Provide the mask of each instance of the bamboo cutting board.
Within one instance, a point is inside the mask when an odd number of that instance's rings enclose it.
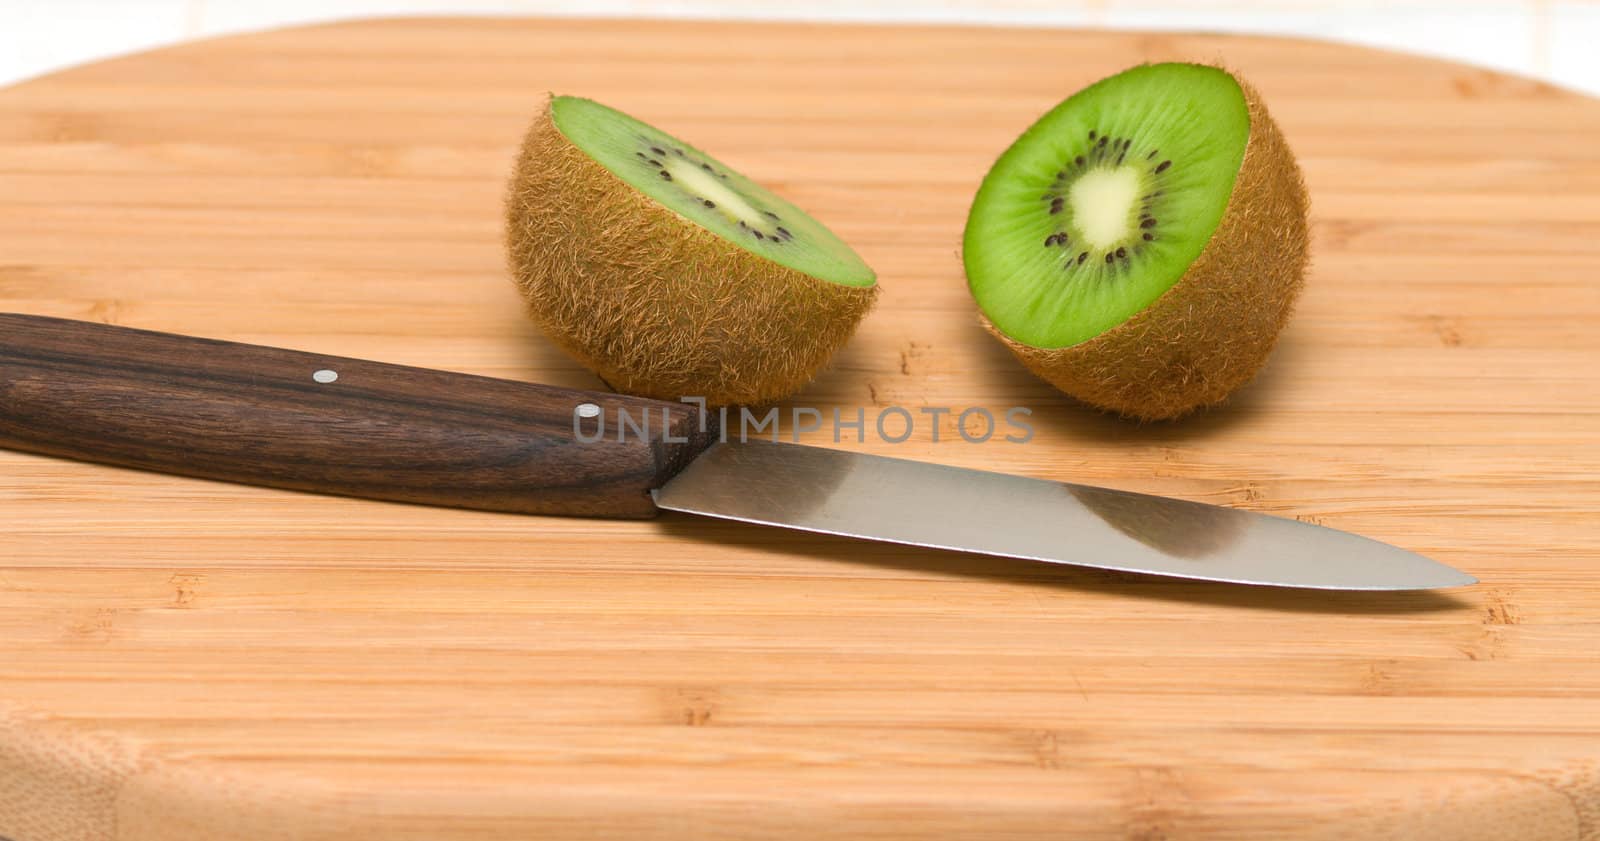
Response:
[[[1250,589],[1096,573],[667,516],[652,522],[603,522],[438,510],[238,487],[0,452],[0,837],[16,841],[219,839],[1035,839],[1600,839],[1600,177],[1600,102],[1479,70],[1345,47],[1265,39],[1035,30],[506,20],[414,20],[349,23],[203,42],[97,64],[0,91],[0,308],[572,386],[598,386],[526,324],[501,262],[499,203],[514,144],[547,89],[593,96],[681,134],[816,213],[879,269],[884,295],[852,343],[801,400],[818,408],[1032,407],[1033,443],[967,445],[948,428],[901,445],[839,444],[908,457],[1160,493],[1317,521],[1415,549],[1479,576],[1481,586],[1443,593],[1343,594]],[[956,255],[966,206],[988,164],[1030,120],[1067,93],[1134,61],[1222,59],[1258,84],[1305,166],[1315,208],[1315,267],[1298,315],[1266,373],[1225,408],[1177,425],[1132,426],[1077,407],[1029,376],[975,322]]]

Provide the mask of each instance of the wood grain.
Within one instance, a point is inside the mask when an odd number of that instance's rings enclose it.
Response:
[[[96,64],[0,92],[0,308],[566,386],[599,387],[531,330],[503,268],[498,207],[515,143],[547,89],[592,96],[683,135],[810,210],[856,246],[882,277],[883,297],[848,348],[800,399],[821,408],[1030,406],[1038,433],[1030,445],[965,444],[950,426],[897,446],[848,440],[838,446],[1191,498],[1321,522],[1421,551],[1484,581],[1459,593],[1303,594],[1115,576],[670,517],[613,523],[432,509],[254,489],[0,452],[0,835],[19,841],[71,839],[930,838],[1600,840],[1600,155],[1600,105],[1542,85],[1448,64],[1324,44],[1224,37],[1035,30],[506,20],[411,20],[350,23],[217,40]],[[1298,313],[1266,373],[1225,408],[1177,425],[1133,426],[1077,407],[1028,375],[977,326],[955,254],[967,204],[991,159],[1040,112],[1071,90],[1138,60],[1223,59],[1257,84],[1305,168],[1314,204],[1314,268]]]
[[[147,331],[83,321],[0,313],[0,448],[211,479],[366,498],[517,513],[645,518],[659,513],[650,495],[717,438],[718,413],[699,414],[695,406]],[[587,403],[597,412],[586,422],[574,413]]]

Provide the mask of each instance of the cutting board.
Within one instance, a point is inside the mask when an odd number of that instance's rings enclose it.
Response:
[[[230,839],[1135,839],[1600,839],[1600,152],[1600,102],[1483,70],[1329,44],[1254,38],[1044,30],[516,20],[383,20],[305,28],[195,43],[79,68],[0,91],[0,308],[555,384],[600,387],[526,323],[502,263],[499,202],[516,141],[548,90],[590,95],[682,135],[819,215],[878,269],[884,294],[852,343],[795,403],[822,409],[1030,407],[1034,441],[976,444],[924,427],[906,444],[809,439],[833,446],[1183,497],[1350,529],[1471,571],[1482,585],[1451,592],[1356,594],[1255,589],[1128,576],[797,534],[675,515],[633,523],[498,515],[276,492],[0,452],[0,837],[16,841]],[[1257,83],[1303,163],[1314,203],[1315,265],[1296,317],[1266,372],[1225,407],[1178,424],[1134,425],[1077,406],[1028,375],[977,324],[956,254],[967,204],[990,161],[1040,112],[1079,86],[1141,60],[1223,60]]]

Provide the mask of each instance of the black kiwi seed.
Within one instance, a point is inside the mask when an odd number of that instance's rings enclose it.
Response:
[[[763,240],[765,238],[761,231],[757,230],[753,231],[755,237],[759,240]]]
[[[1080,166],[1084,165],[1086,159],[1082,156],[1077,156],[1075,159],[1075,165]]]
[[[1105,263],[1109,265],[1113,263],[1114,259],[1114,254],[1108,252],[1105,256]]]
[[[649,148],[655,155],[662,156],[666,154],[665,150],[664,150],[659,147],[653,146]]]
[[[1163,172],[1170,167],[1172,162],[1169,160],[1165,160],[1155,168],[1154,172],[1159,173]]]
[[[1151,228],[1156,224],[1156,220],[1154,218],[1146,217],[1140,222],[1140,228]]]
[[[775,221],[778,221],[780,217],[773,212],[764,210],[763,214]]]
[[[787,230],[780,226],[776,228],[776,231],[786,239],[792,238],[792,234]]]
[[[708,208],[716,208],[714,201],[707,199],[703,201],[704,206]]]
[[[1088,252],[1081,252],[1078,256],[1076,262],[1080,265],[1085,262],[1088,257]]]
[[[1152,241],[1154,238],[1153,234],[1147,232],[1143,234],[1143,239],[1146,241]]]
[[[1088,139],[1092,140],[1096,139],[1097,135],[1097,130],[1090,130],[1088,134]]]
[[[1115,252],[1115,256],[1120,259],[1127,257],[1126,249],[1120,246]]]
[[[659,173],[660,177],[665,180],[669,181],[673,180],[670,172],[662,169]]]

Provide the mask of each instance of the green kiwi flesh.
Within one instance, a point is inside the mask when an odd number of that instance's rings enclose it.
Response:
[[[592,100],[558,95],[549,105],[553,121],[561,133],[602,167],[649,197],[739,247],[818,279],[850,286],[871,286],[876,275],[847,244],[798,208],[704,152],[630,116]]]
[[[1241,88],[1226,71],[1181,63],[1141,66],[1094,84],[1063,102],[1034,124],[996,163],[976,197],[965,234],[964,253],[971,291],[994,326],[1015,339],[1038,348],[1067,347],[1095,337],[1141,311],[1179,280],[1201,252],[1223,216],[1249,136],[1250,122]]]

